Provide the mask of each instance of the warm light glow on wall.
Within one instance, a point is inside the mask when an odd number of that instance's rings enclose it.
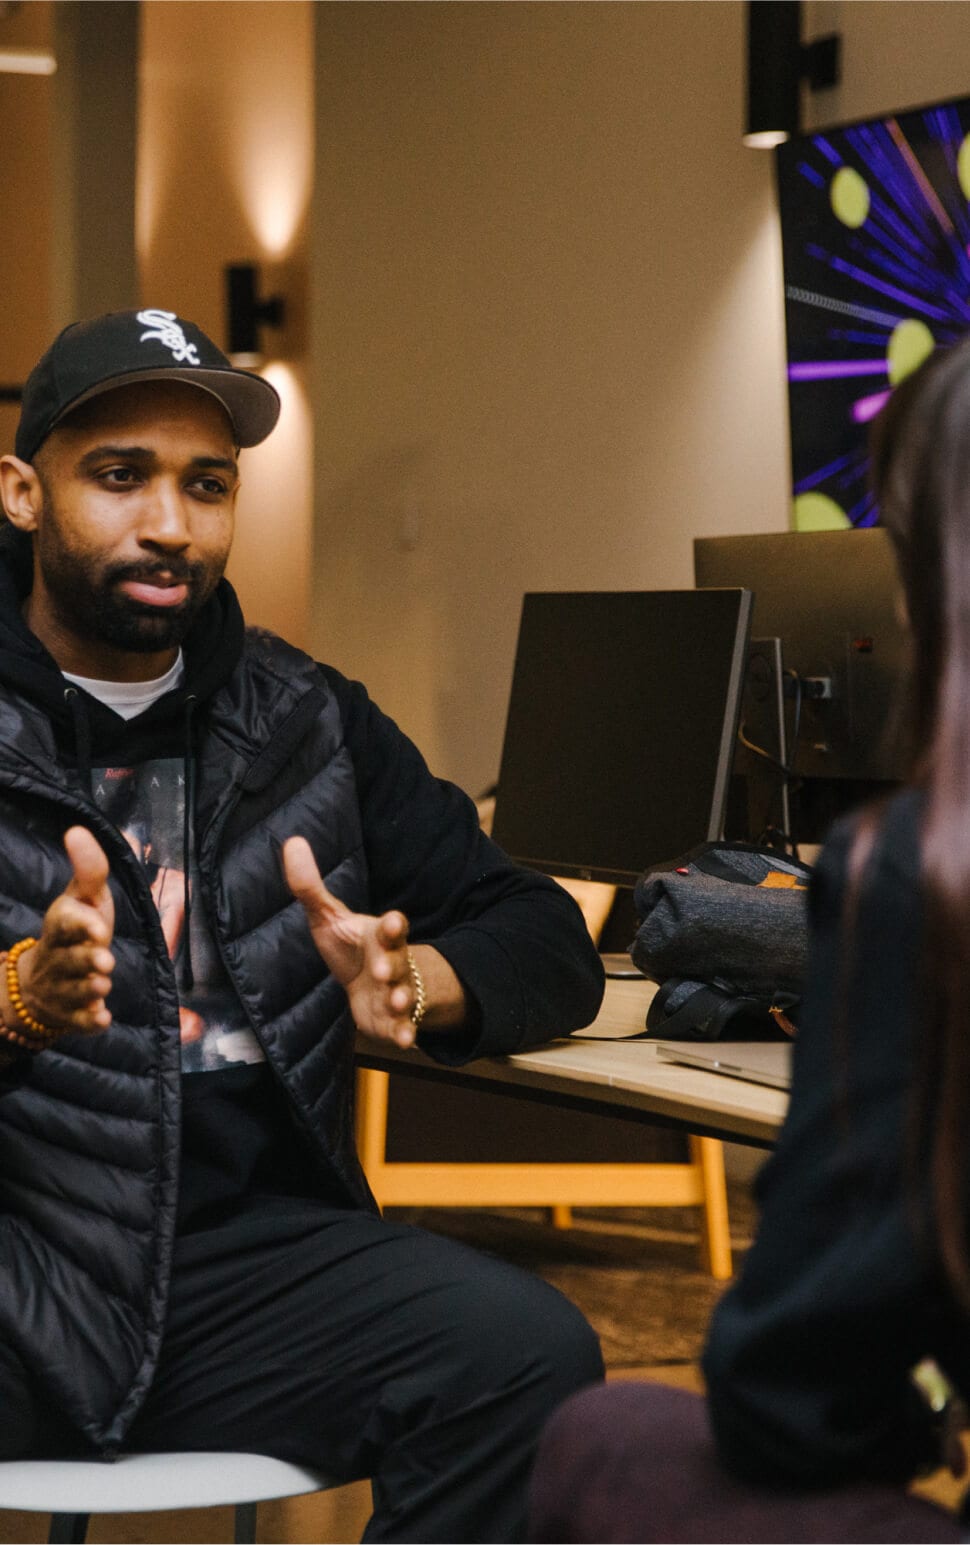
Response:
[[[165,145],[160,136],[147,147],[144,135],[140,135],[137,151],[137,170],[135,196],[135,246],[139,259],[143,262],[150,256],[153,247],[160,204],[160,191],[166,184]]]
[[[218,5],[201,5],[192,0],[147,0],[142,16],[142,132],[139,140],[137,245],[144,263],[168,240],[168,231],[187,219],[196,199],[205,205],[204,220],[217,220],[231,236],[230,261],[281,261],[291,257],[303,231],[311,192],[313,147],[312,5],[225,0]],[[197,147],[191,166],[185,160],[185,147],[195,139]],[[209,189],[205,198],[197,192],[200,182]],[[194,178],[193,188],[186,192],[185,177]],[[198,71],[198,88],[187,89]]]
[[[233,174],[239,196],[263,256],[280,260],[289,255],[295,236],[300,229],[309,202],[312,172],[310,138],[306,133],[288,138],[279,135],[278,116],[269,112],[265,115],[253,113],[241,124],[233,142]]]
[[[287,522],[293,532],[305,521],[302,511],[309,508],[311,481],[310,469],[313,427],[309,399],[302,370],[281,361],[274,361],[258,372],[278,391],[281,401],[281,412],[277,426],[266,442],[248,454],[249,463],[259,459],[261,475],[266,479],[262,499],[264,512],[276,521]],[[304,535],[307,541],[309,528],[306,523]]]
[[[55,56],[48,51],[24,47],[7,47],[0,50],[0,73],[12,73],[48,76],[54,74],[57,68]]]
[[[276,390],[280,395],[282,406],[279,424],[274,434],[279,435],[288,421],[292,421],[294,432],[303,418],[309,423],[309,408],[306,391],[301,380],[294,369],[282,361],[274,361],[259,372]]]
[[[220,0],[219,4],[185,0],[145,0],[140,9],[140,49],[137,236],[142,297],[193,318],[223,347],[229,343],[224,278],[229,266],[256,265],[264,298],[279,292],[286,304],[285,325],[264,327],[257,343],[268,364],[263,373],[281,394],[280,423],[264,444],[245,450],[230,573],[249,621],[274,629],[299,645],[306,640],[310,577],[313,427],[303,367],[308,347],[302,284],[306,269],[306,235],[314,140],[314,6],[307,0]]]
[[[242,453],[240,498],[237,508],[236,533],[228,575],[240,595],[247,621],[271,628],[299,646],[305,646],[310,588],[312,425],[309,403],[300,368],[276,361],[260,372],[280,393],[282,405],[279,423],[265,442]]]
[[[308,453],[312,438],[312,419],[302,369],[277,360],[266,365],[257,372],[275,388],[281,399],[280,417],[271,435],[257,447],[247,449],[244,454],[243,481],[248,499],[258,483],[263,518],[292,526],[295,505],[304,493],[303,482],[309,484]]]

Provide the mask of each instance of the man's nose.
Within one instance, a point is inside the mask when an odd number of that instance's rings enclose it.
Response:
[[[189,545],[191,536],[181,491],[177,484],[161,479],[151,485],[143,503],[139,528],[139,538],[144,544],[174,550],[181,550]]]

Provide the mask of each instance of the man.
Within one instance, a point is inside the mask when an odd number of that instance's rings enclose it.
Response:
[[[520,1048],[589,1022],[603,990],[600,966],[574,905],[555,884],[513,866],[478,830],[473,806],[456,788],[433,779],[416,750],[355,684],[244,621],[223,572],[232,539],[239,448],[266,438],[280,410],[273,388],[230,363],[195,326],[159,310],[115,314],[65,329],[29,376],[13,455],[0,457],[0,491],[9,523],[0,534],[0,940],[9,950],[0,972],[0,1457],[160,1448],[253,1449],[315,1466],[337,1479],[372,1476],[376,1504],[367,1539],[510,1540],[522,1536],[526,1474],[543,1418],[569,1391],[602,1376],[596,1340],[577,1310],[539,1280],[377,1215],[352,1145],[352,1031],[422,1049],[447,1064]]]

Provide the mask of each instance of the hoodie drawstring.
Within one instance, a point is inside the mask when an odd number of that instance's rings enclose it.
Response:
[[[193,693],[185,697],[185,733],[183,757],[184,792],[183,835],[183,888],[184,902],[183,945],[180,976],[180,984],[184,993],[191,992],[194,986],[194,975],[191,952],[191,891],[190,876],[196,807],[195,774],[195,763],[193,741],[193,715],[198,699]]]
[[[64,698],[71,715],[74,733],[79,777],[85,790],[90,794],[91,776],[91,735],[89,718],[80,693],[75,685],[68,685],[64,690]]]

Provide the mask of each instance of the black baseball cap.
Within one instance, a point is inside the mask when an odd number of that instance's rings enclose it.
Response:
[[[207,392],[222,404],[230,418],[239,447],[255,446],[270,434],[280,415],[280,398],[270,383],[255,373],[237,369],[198,327],[166,310],[148,309],[115,312],[65,327],[31,372],[25,385],[15,444],[16,455],[28,463],[55,426],[83,402],[119,386],[154,380],[182,380]]]

